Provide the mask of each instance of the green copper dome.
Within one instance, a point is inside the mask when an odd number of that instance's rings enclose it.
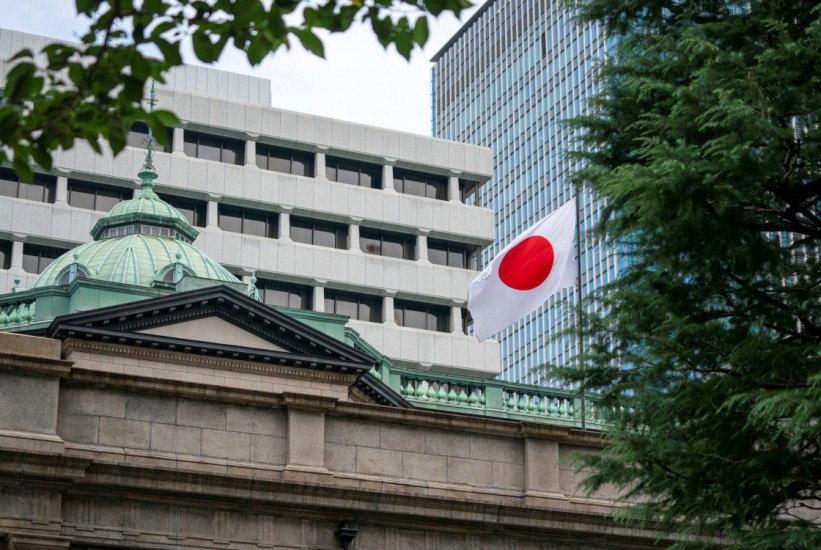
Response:
[[[90,232],[95,240],[110,236],[118,236],[118,232],[110,230],[112,228],[140,224],[167,228],[189,242],[194,242],[199,232],[192,227],[180,212],[160,198],[153,190],[153,183],[158,175],[150,168],[145,168],[138,173],[142,181],[141,188],[135,195],[133,199],[120,202],[114,206],[107,217],[99,220]]]
[[[87,243],[61,256],[49,265],[36,279],[32,288],[58,285],[63,274],[75,263],[84,277],[88,279],[150,287],[156,281],[162,280],[165,274],[176,269],[178,264],[184,273],[197,277],[227,282],[238,282],[237,278],[215,261],[191,245],[172,238],[138,234],[132,234]]]
[[[162,200],[153,190],[153,182],[158,176],[150,165],[150,155],[140,173],[141,188],[132,200],[123,201],[115,205],[107,217],[98,221],[91,232],[94,241],[81,246],[60,256],[45,269],[33,283],[32,288],[63,285],[76,278],[80,278],[147,287],[160,283],[176,283],[184,275],[224,282],[238,283],[237,278],[216,262],[190,244],[198,234],[181,213]]]

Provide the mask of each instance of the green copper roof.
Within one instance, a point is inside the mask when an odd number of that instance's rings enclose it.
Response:
[[[237,278],[215,261],[191,245],[172,238],[138,234],[103,239],[86,244],[64,254],[49,265],[37,278],[31,288],[36,288],[57,285],[62,274],[75,262],[86,277],[90,279],[149,287],[168,270],[173,269],[179,264],[184,272],[196,277],[234,283],[238,282]]]

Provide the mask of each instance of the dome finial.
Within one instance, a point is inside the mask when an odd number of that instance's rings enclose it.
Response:
[[[144,165],[138,174],[141,180],[140,188],[144,191],[153,191],[154,180],[158,177],[153,165],[153,132],[150,124],[148,124],[147,146]],[[153,113],[154,107],[157,101],[155,94],[155,82],[152,78],[151,83],[150,96],[148,100],[149,106],[149,114]]]

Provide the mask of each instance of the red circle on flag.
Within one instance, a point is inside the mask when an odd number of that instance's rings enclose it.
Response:
[[[551,272],[554,262],[554,251],[550,242],[542,236],[533,236],[525,239],[506,253],[499,266],[498,273],[500,280],[507,286],[516,290],[526,291],[537,287],[545,281]]]

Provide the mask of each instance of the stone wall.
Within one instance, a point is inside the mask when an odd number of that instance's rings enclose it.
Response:
[[[165,368],[128,372],[123,368],[124,347],[117,344],[56,342],[0,333],[0,434],[0,550],[56,548],[207,549],[341,549],[336,533],[343,522],[359,530],[351,549],[443,550],[447,549],[554,550],[658,547],[655,533],[628,529],[612,521],[612,501],[582,496],[575,489],[576,478],[559,459],[572,450],[595,452],[600,445],[599,435],[565,428],[427,411],[393,408],[330,397],[348,389],[350,377],[325,373],[320,381],[297,369],[271,370],[265,377],[300,380],[299,392],[281,390],[296,387],[273,382],[246,388],[219,385],[219,371],[237,372],[248,366],[225,359],[211,380],[182,380],[160,374]],[[142,349],[132,351],[139,362],[196,367],[197,357]]]

